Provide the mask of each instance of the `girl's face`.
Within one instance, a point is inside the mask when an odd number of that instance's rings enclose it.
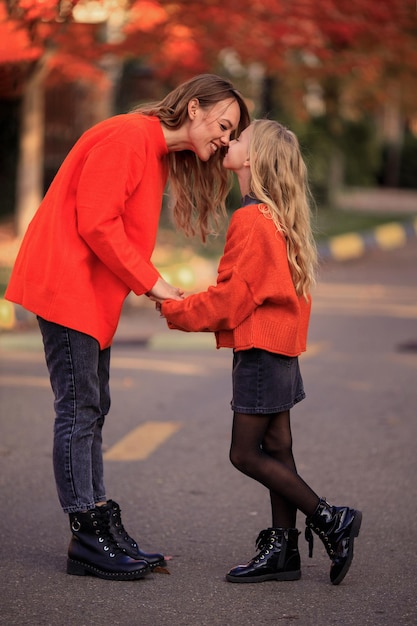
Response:
[[[252,127],[248,126],[240,135],[237,139],[231,141],[229,145],[228,151],[223,161],[223,166],[227,169],[237,172],[242,169],[249,166],[249,149],[252,132]]]
[[[189,104],[189,114],[191,121],[189,132],[190,147],[202,161],[207,161],[223,146],[228,146],[230,141],[230,135],[237,128],[240,118],[240,108],[236,100],[232,98],[218,102],[209,109],[204,109],[199,105],[198,100],[192,100]]]

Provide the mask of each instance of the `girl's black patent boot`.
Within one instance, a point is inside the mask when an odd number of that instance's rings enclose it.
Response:
[[[301,577],[300,564],[300,557],[298,549],[298,537],[300,533],[297,529],[270,528],[261,531],[256,541],[256,546],[261,552],[245,565],[239,565],[232,569],[226,576],[226,581],[240,583],[261,582],[269,580],[287,581],[292,580],[297,580]]]
[[[362,514],[360,511],[346,507],[338,507],[330,505],[322,498],[313,515],[306,518],[306,526],[305,537],[309,544],[309,556],[312,557],[313,549],[313,536],[311,531],[314,531],[321,539],[332,562],[330,570],[330,580],[333,585],[338,585],[345,577],[350,567],[353,557],[354,538],[358,537],[362,519]]]
[[[103,513],[109,514],[109,527],[111,535],[121,549],[129,556],[134,559],[145,560],[151,567],[162,566],[166,565],[164,554],[156,553],[147,553],[141,550],[135,540],[128,534],[123,525],[121,517],[121,509],[117,502],[109,499],[106,504],[100,507]]]
[[[68,550],[67,573],[80,576],[89,575],[111,580],[130,580],[142,578],[150,572],[150,566],[146,561],[133,559],[124,553],[114,540],[110,532],[108,515],[102,513],[99,506],[91,510],[79,513],[73,513],[69,515],[72,535]]]

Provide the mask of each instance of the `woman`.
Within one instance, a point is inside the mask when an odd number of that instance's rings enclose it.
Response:
[[[229,81],[210,74],[198,76],[182,84],[159,102],[101,122],[83,135],[68,154],[27,230],[5,296],[36,314],[44,342],[45,354],[55,401],[55,414],[53,462],[58,495],[63,511],[69,514],[72,536],[68,553],[67,573],[82,575],[89,574],[113,580],[123,580],[142,577],[154,566],[164,562],[164,555],[144,553],[124,529],[118,503],[107,499],[103,478],[102,427],[110,406],[109,383],[110,348],[124,301],[130,291],[156,298],[182,299],[182,292],[165,282],[150,261],[155,243],[163,193],[168,178],[174,202],[174,216],[177,226],[189,234],[199,233],[203,241],[222,211],[229,185],[221,163],[231,137],[249,124],[249,116],[244,100]]]

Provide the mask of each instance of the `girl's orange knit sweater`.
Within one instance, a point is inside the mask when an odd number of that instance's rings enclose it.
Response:
[[[297,356],[306,349],[311,303],[296,294],[289,267],[285,240],[272,221],[261,212],[259,204],[251,204],[236,211],[232,217],[228,231],[224,253],[219,265],[217,283],[205,292],[191,295],[182,301],[167,300],[162,305],[162,312],[171,328],[187,331],[215,331],[217,347],[229,347],[237,351],[256,348],[291,356]]]
[[[160,275],[150,261],[155,243],[163,193],[167,178],[166,155],[168,151],[159,119],[138,114],[128,114],[113,117],[98,124],[84,134],[75,145],[63,163],[28,229],[19,252],[5,297],[48,320],[96,337],[102,349],[110,345],[118,323],[123,302],[131,289],[139,296],[152,288]]]

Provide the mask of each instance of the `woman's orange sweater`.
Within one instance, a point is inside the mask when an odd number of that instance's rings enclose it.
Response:
[[[168,151],[159,119],[138,114],[127,114],[113,117],[93,127],[80,138],[66,158],[27,230],[13,270],[5,297],[48,320],[96,337],[102,349],[110,345],[118,323],[123,302],[130,290],[140,295],[152,288],[160,275],[150,261],[155,244],[163,193],[167,179],[166,155]]]
[[[296,294],[289,267],[285,240],[272,221],[261,212],[259,204],[251,204],[236,211],[232,217],[228,231],[224,253],[219,265],[217,283],[205,292],[191,295],[182,301],[167,300],[162,305],[162,312],[170,327],[186,331],[215,331],[217,346],[232,348],[237,351],[257,348],[294,357],[306,350],[306,345],[311,303]]]

